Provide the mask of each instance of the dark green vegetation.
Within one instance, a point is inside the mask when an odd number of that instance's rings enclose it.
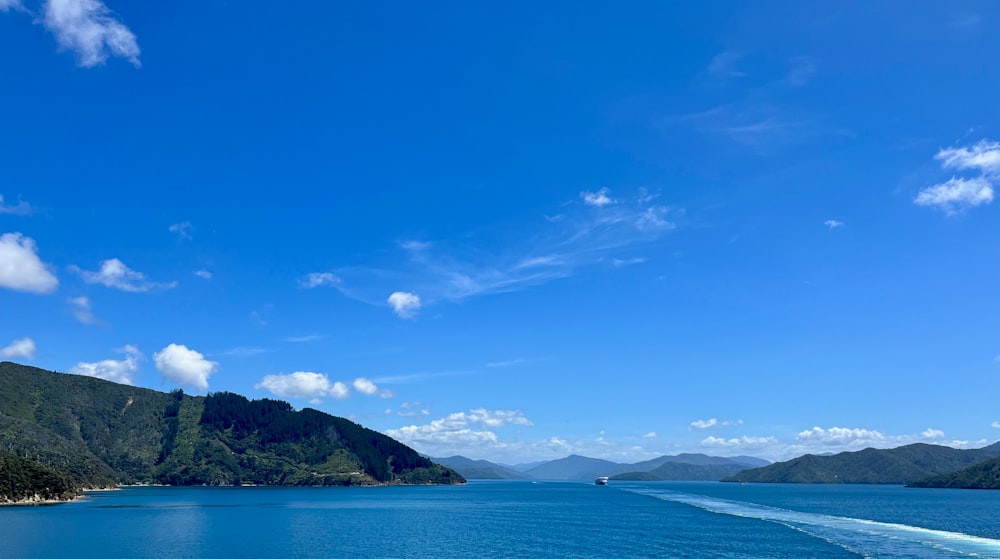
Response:
[[[891,449],[867,449],[855,452],[845,452],[829,456],[806,455],[795,459],[741,472],[723,480],[738,482],[791,483],[900,484],[906,484],[929,477],[958,471],[984,461],[1000,456],[1000,442],[980,449],[961,450],[943,446],[918,443]]]
[[[24,458],[8,452],[0,451],[0,504],[23,502],[35,502],[68,500],[78,496],[82,493],[75,481],[66,473],[57,471],[28,458]]]
[[[940,475],[916,481],[907,485],[911,487],[932,488],[990,489],[1000,489],[1000,456],[953,473]]]
[[[698,465],[673,462],[668,462],[653,470],[646,472],[630,472],[613,476],[612,480],[651,481],[718,481],[746,469],[746,465],[733,463],[727,464]]]
[[[100,487],[137,483],[233,485],[238,484],[297,485],[355,485],[463,483],[464,479],[453,471],[436,464],[397,441],[344,419],[310,409],[295,412],[288,403],[268,399],[252,401],[236,394],[218,393],[203,397],[188,396],[179,391],[164,393],[87,377],[55,373],[3,361],[0,365],[0,448],[60,474],[66,474],[79,487]]]

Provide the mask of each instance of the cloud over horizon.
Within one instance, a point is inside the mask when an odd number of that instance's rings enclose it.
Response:
[[[330,397],[336,399],[346,399],[350,394],[350,390],[344,382],[332,382],[327,375],[309,371],[299,371],[288,374],[277,374],[267,375],[253,387],[257,389],[264,389],[278,396],[289,398],[301,398],[313,400],[324,397]]]
[[[36,351],[36,346],[34,340],[28,337],[25,337],[14,341],[5,347],[0,348],[0,358],[9,359],[33,359]]]
[[[135,376],[139,369],[139,361],[144,357],[135,345],[127,345],[116,351],[125,355],[124,359],[116,360],[110,359],[94,362],[79,362],[69,370],[70,374],[94,377],[122,384],[135,385]]]
[[[205,359],[204,355],[181,344],[172,343],[153,355],[155,365],[165,379],[179,385],[186,385],[194,387],[200,390],[207,390],[209,386],[208,382],[209,378],[219,368],[219,363]]]

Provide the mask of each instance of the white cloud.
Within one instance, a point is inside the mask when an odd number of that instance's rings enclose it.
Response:
[[[33,359],[36,349],[35,342],[30,338],[26,337],[15,341],[0,350],[0,358],[29,359]]]
[[[426,417],[430,415],[430,410],[419,401],[415,401],[411,402],[401,402],[397,415],[404,417]],[[387,412],[391,413],[391,409]]]
[[[653,206],[645,209],[638,217],[636,221],[636,227],[640,230],[646,231],[653,230],[671,230],[676,228],[676,224],[666,219],[669,208],[662,206]]]
[[[702,446],[713,448],[744,449],[761,449],[778,443],[778,441],[774,436],[760,437],[745,436],[727,439],[710,436],[701,441]]]
[[[82,296],[68,299],[67,301],[71,306],[74,317],[83,324],[97,324],[101,321],[97,319],[92,310],[92,305],[88,297]]]
[[[388,297],[387,301],[394,311],[399,317],[408,319],[413,317],[415,312],[421,308],[421,301],[419,296],[413,293],[396,291]]]
[[[844,222],[833,219],[824,221],[824,225],[831,229],[835,229],[845,226]]]
[[[10,9],[17,9],[22,7],[20,0],[0,0],[0,11],[7,11]]]
[[[915,204],[925,206],[936,206],[950,215],[978,206],[992,203],[995,184],[1000,178],[1000,143],[984,140],[971,146],[942,149],[935,156],[944,169],[973,170],[980,172],[979,176],[969,178],[953,177],[946,182],[922,189],[914,200]]]
[[[102,261],[99,272],[84,270],[76,266],[70,266],[71,270],[79,274],[85,282],[93,284],[101,284],[107,287],[129,292],[145,292],[155,289],[170,289],[176,287],[177,282],[155,282],[147,280],[144,274],[128,268],[121,260],[115,258]]]
[[[648,439],[652,439],[657,437],[657,434],[654,430],[643,435],[642,434],[642,438]]]
[[[711,419],[703,420],[699,419],[691,422],[689,427],[696,429],[707,429],[715,426],[718,424],[718,420],[715,418],[709,418]]]
[[[505,361],[491,362],[485,364],[485,367],[490,368],[500,368],[513,366],[522,364],[526,362],[527,360],[523,358],[517,358]]]
[[[353,387],[358,392],[365,395],[373,395],[378,392],[378,388],[376,384],[367,378],[359,377],[353,381]]]
[[[420,448],[434,455],[452,452],[457,453],[484,447],[494,447],[501,444],[495,430],[508,425],[532,426],[532,422],[525,417],[522,412],[515,410],[488,410],[481,408],[463,412],[453,413],[444,418],[434,420],[424,425],[413,425],[387,430],[386,434],[406,444]]]
[[[942,161],[942,167],[962,170],[973,169],[978,170],[987,175],[1000,175],[1000,142],[991,142],[984,139],[975,145],[968,147],[942,149],[935,155],[935,159]]]
[[[888,438],[879,431],[859,428],[849,428],[833,427],[826,429],[817,426],[810,429],[802,431],[795,437],[800,441],[813,442],[830,446],[851,446],[859,444],[866,444],[884,442]]]
[[[310,289],[323,286],[335,286],[341,283],[341,280],[335,274],[328,272],[322,272],[318,273],[310,273],[298,281],[299,288]]]
[[[58,280],[39,259],[36,245],[33,239],[23,236],[19,233],[7,233],[0,236],[0,287],[21,291],[36,293],[50,293],[58,287]]]
[[[691,422],[689,426],[693,429],[707,429],[715,427],[725,427],[737,425],[742,425],[743,423],[742,419],[733,421],[729,420],[721,421],[716,418],[712,418],[705,420],[700,419]]]
[[[118,351],[125,354],[125,358],[120,360],[109,359],[93,363],[80,362],[70,369],[68,373],[79,375],[94,377],[122,384],[134,385],[134,375],[139,371],[139,362],[143,356],[136,346],[127,345]]]
[[[583,199],[584,203],[591,206],[600,207],[607,206],[616,202],[607,195],[611,192],[608,188],[602,188],[595,192],[584,191],[580,193],[580,197]]]
[[[922,437],[928,439],[939,439],[945,437],[945,433],[941,430],[929,428],[924,431],[921,434]]]
[[[43,24],[54,35],[61,50],[74,51],[81,67],[92,67],[104,64],[109,57],[120,57],[128,60],[137,67],[141,65],[139,60],[140,50],[135,36],[129,28],[125,26],[107,6],[98,0],[46,0],[43,7],[44,15]]]
[[[186,221],[184,222],[176,223],[169,226],[168,231],[177,235],[182,239],[190,240],[194,237],[192,235],[193,227],[192,223]]]
[[[343,399],[349,396],[349,388],[343,382],[332,382],[326,374],[311,372],[301,371],[283,375],[267,375],[254,387],[258,389],[265,389],[278,396],[289,398],[306,398],[315,399],[323,397],[331,397],[337,399]]]
[[[923,206],[936,206],[949,214],[953,214],[969,208],[991,203],[994,195],[993,184],[984,177],[976,177],[967,179],[954,177],[946,182],[928,187],[920,191],[914,200],[915,204]]]
[[[18,205],[7,205],[4,203],[4,199],[2,195],[0,195],[0,214],[23,215],[30,215],[35,210],[32,206],[26,202],[19,200]],[[5,9],[3,2],[3,0],[0,0],[0,10]],[[13,7],[17,7],[16,3]]]
[[[995,421],[990,425],[994,428],[996,428],[1000,429],[1000,421]]]
[[[201,269],[192,273],[196,276],[206,280],[209,280],[213,278],[213,274],[208,270]]]
[[[201,390],[207,390],[209,377],[217,370],[220,365],[216,362],[208,360],[202,354],[183,345],[172,343],[153,355],[156,367],[161,373],[164,378],[180,385],[189,385]]]

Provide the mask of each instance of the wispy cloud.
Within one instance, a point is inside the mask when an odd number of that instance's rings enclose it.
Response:
[[[994,428],[996,428],[1000,429],[1000,421],[995,421],[990,425]]]
[[[641,438],[648,439],[653,439],[657,437],[657,433],[655,431],[651,431],[641,436]]]
[[[67,299],[71,307],[74,316],[80,323],[91,325],[101,323],[94,314],[91,302],[88,297],[82,296]]]
[[[633,258],[628,258],[622,259],[616,258],[612,260],[613,267],[623,267],[641,264],[647,262],[647,259],[642,257],[637,257]]]
[[[20,199],[16,205],[12,205],[5,203],[4,198],[1,194],[0,197],[0,214],[19,215],[31,215],[35,210],[30,204]],[[0,0],[0,10],[3,7],[2,0]]]
[[[193,239],[193,227],[192,223],[187,221],[173,224],[168,227],[168,231],[176,235],[182,239],[189,240]]]
[[[216,353],[213,355],[233,357],[250,357],[262,354],[271,351],[266,348],[251,346],[239,346]]]
[[[137,67],[141,66],[139,58],[141,52],[134,34],[105,4],[98,0],[46,0],[43,5],[42,23],[54,35],[61,50],[73,52],[77,57],[79,65],[83,67],[92,67],[102,65],[111,57],[124,58]]]
[[[830,219],[823,222],[825,226],[832,230],[843,227],[845,223],[841,221],[833,219]]]
[[[523,358],[516,358],[509,360],[496,362],[492,362],[486,363],[485,367],[490,368],[501,368],[514,366],[522,364],[528,361]]]
[[[30,338],[26,337],[14,341],[5,347],[0,348],[0,358],[8,359],[12,358],[19,359],[33,359],[36,351],[36,343]]]
[[[146,292],[158,289],[171,289],[177,286],[177,281],[165,282],[156,282],[148,280],[144,274],[131,269],[120,260],[115,258],[102,261],[99,271],[84,270],[76,266],[70,266],[69,269],[79,274],[85,282],[93,284],[100,284],[110,288],[128,292]]]
[[[990,204],[993,200],[996,183],[1000,180],[1000,143],[983,139],[979,143],[968,146],[942,149],[933,158],[941,162],[942,168],[978,172],[977,176],[965,178],[953,176],[949,181],[923,188],[913,200],[916,205],[937,207],[950,216],[974,207]]]
[[[308,274],[302,278],[299,279],[298,284],[300,288],[307,289],[311,289],[324,286],[338,286],[341,282],[340,278],[330,272],[316,272]]]
[[[213,279],[213,274],[209,271],[204,269],[200,269],[192,273],[198,277],[207,280]]]
[[[317,334],[308,334],[310,335],[296,336],[292,336],[285,338],[285,341],[295,343],[303,343],[315,341],[322,339],[324,336]]]
[[[803,87],[811,80],[818,70],[817,64],[814,59],[807,57],[793,57],[790,62],[790,69],[785,79],[786,83],[792,87]]]
[[[603,189],[562,205],[559,220],[540,218],[526,227],[522,224],[494,236],[486,236],[478,232],[449,240],[422,241],[417,245],[401,242],[395,247],[403,255],[391,254],[384,266],[364,265],[337,268],[334,272],[339,281],[331,285],[348,297],[376,306],[389,305],[397,314],[413,316],[416,311],[444,301],[455,302],[479,296],[516,291],[571,276],[586,267],[618,258],[627,263],[619,254],[656,241],[675,228],[684,211],[656,203],[648,191],[640,191],[638,196],[612,198],[610,190]],[[385,293],[391,293],[392,300],[387,300]]]
[[[712,418],[708,419],[701,419],[693,421],[689,424],[689,428],[702,430],[705,429],[726,427],[738,425],[742,425],[744,421],[740,420],[731,421],[727,420],[720,421],[716,418]]]
[[[747,76],[737,68],[737,64],[744,56],[737,52],[727,50],[716,55],[710,62],[706,69],[707,73],[718,78],[728,79]]]
[[[609,197],[610,190],[607,188],[602,188],[595,192],[584,191],[579,194],[584,203],[591,206],[601,207],[616,203],[613,199]]]

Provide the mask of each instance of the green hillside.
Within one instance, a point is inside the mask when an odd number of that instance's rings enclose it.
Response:
[[[972,466],[959,471],[923,479],[909,484],[910,487],[931,488],[991,489],[1000,489],[1000,457],[998,457]]]
[[[67,500],[80,495],[81,491],[72,477],[67,474],[45,466],[34,460],[21,457],[5,451],[0,451],[0,504],[23,502],[38,502]]]
[[[776,463],[765,467],[745,470],[722,481],[772,483],[836,483],[859,484],[905,484],[928,477],[961,470],[979,462],[1000,456],[1000,443],[979,449],[962,450],[943,446],[918,443],[891,449],[878,449],[870,448],[854,452],[845,452],[829,456],[806,455],[789,461]]]
[[[393,439],[347,420],[310,409],[295,412],[288,403],[268,399],[251,401],[237,394],[217,393],[202,397],[187,396],[180,391],[167,393],[117,384],[94,378],[50,372],[4,361],[0,366],[0,448],[67,476],[83,487],[100,487],[133,483],[197,484],[362,485],[445,483],[464,483],[464,479],[453,471],[436,464]]]

